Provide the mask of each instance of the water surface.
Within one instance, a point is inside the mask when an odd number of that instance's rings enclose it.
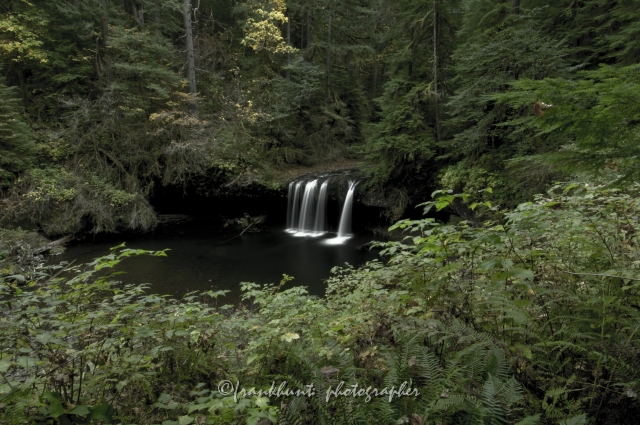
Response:
[[[378,257],[377,251],[358,250],[357,247],[371,240],[371,235],[357,235],[336,246],[328,243],[336,234],[326,234],[320,237],[298,237],[286,232],[284,228],[274,228],[261,233],[246,233],[239,237],[235,237],[240,231],[222,233],[203,220],[195,220],[188,223],[160,227],[156,232],[149,234],[110,236],[104,240],[80,243],[70,247],[62,254],[53,258],[52,262],[77,260],[78,263],[87,263],[97,257],[109,254],[109,248],[125,242],[128,248],[151,250],[169,249],[167,257],[141,256],[124,260],[117,268],[127,273],[118,278],[126,283],[150,283],[152,292],[179,296],[191,290],[228,290],[233,291],[225,299],[230,302],[236,301],[240,294],[240,282],[278,283],[284,273],[295,278],[289,285],[306,286],[311,294],[324,295],[324,280],[329,277],[331,268],[347,263],[356,266]]]

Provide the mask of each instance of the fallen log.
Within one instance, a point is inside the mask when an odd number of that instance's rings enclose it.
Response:
[[[242,232],[239,234],[218,244],[219,245],[223,244],[237,238],[241,236],[251,228],[255,225],[254,230],[261,231],[256,229],[266,222],[267,216],[263,215],[252,217],[246,214],[241,218],[233,219],[231,220],[227,219],[224,226],[225,228],[235,223],[236,223],[243,228]]]
[[[33,249],[32,252],[33,255],[37,255],[48,251],[55,247],[65,244],[69,242],[74,239],[76,237],[72,235],[68,235],[64,237],[49,243],[37,248]]]
[[[158,217],[158,221],[163,224],[168,223],[180,222],[183,221],[190,220],[191,218],[190,216],[183,214],[160,214],[156,217]]]
[[[220,245],[230,241],[243,235],[248,229],[252,227],[255,223],[251,223],[250,225],[243,230],[240,234],[233,237],[229,239],[219,243],[218,245]]]
[[[70,267],[77,261],[75,259],[69,263],[61,269],[56,273],[51,276],[45,281],[40,284],[40,285],[44,285],[46,284],[57,277]]]

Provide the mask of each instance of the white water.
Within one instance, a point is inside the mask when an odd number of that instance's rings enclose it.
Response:
[[[326,230],[326,216],[327,196],[327,192],[329,180],[325,180],[322,184],[319,192],[316,213],[314,229],[315,233],[324,233]]]
[[[287,219],[287,228],[291,228],[292,227],[293,201],[294,185],[295,186],[294,182],[290,182],[288,188],[288,198]]]
[[[307,236],[316,237],[322,235],[328,231],[327,216],[327,208],[330,177],[319,184],[320,179],[306,181],[302,180],[290,183],[288,191],[287,232],[292,233],[296,236]],[[323,242],[327,244],[341,244],[351,237],[351,225],[354,194],[358,181],[348,181],[349,186],[345,197],[340,218],[337,237]]]
[[[345,202],[343,207],[338,231],[338,238],[346,237],[351,231],[352,210],[354,193],[357,183],[356,181],[349,181],[349,188],[347,194],[345,198]]]
[[[313,231],[313,226],[316,202],[315,201],[316,190],[317,184],[317,180],[312,180],[306,184],[301,206],[300,211],[300,217],[298,229],[304,233],[311,231]]]
[[[301,186],[302,188],[303,181],[298,181],[293,188],[293,197],[291,197],[292,186],[293,182],[290,184],[289,193],[289,202],[287,226],[288,230],[293,231],[298,227],[299,209]]]

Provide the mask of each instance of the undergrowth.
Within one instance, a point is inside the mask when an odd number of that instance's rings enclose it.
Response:
[[[639,228],[640,204],[636,193],[574,184],[554,187],[547,195],[504,212],[487,202],[470,206],[494,218],[477,227],[465,221],[449,226],[430,219],[400,221],[393,227],[407,231],[407,240],[382,244],[389,262],[373,261],[360,268],[336,268],[328,281],[325,299],[311,297],[303,287],[283,288],[289,277],[274,285],[243,284],[243,302],[239,307],[219,306],[223,292],[190,293],[181,300],[149,294],[147,286],[122,285],[118,280],[118,262],[137,255],[165,256],[165,251],[152,252],[115,247],[110,254],[83,266],[43,266],[29,274],[27,287],[6,280],[2,284],[0,328],[0,421],[9,424],[121,423],[126,424],[453,424],[596,424],[631,423],[640,412],[639,258],[636,237]],[[442,209],[467,197],[440,192],[424,209]],[[301,394],[272,394],[283,383],[290,390],[301,389]],[[368,394],[390,388],[406,391],[402,394]]]

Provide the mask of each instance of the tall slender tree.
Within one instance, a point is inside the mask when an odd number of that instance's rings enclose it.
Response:
[[[326,75],[325,88],[325,103],[329,102],[330,82],[331,67],[332,45],[332,15],[330,12],[328,16],[327,33],[326,61],[325,70]]]
[[[287,10],[287,20],[286,29],[287,47],[290,47],[287,51],[287,65],[286,76],[287,80],[290,80],[290,71],[289,67],[291,64],[291,14],[289,10]]]
[[[308,49],[311,48],[311,45],[313,41],[312,24],[312,13],[310,9],[307,13],[307,42],[306,46]]]
[[[2,102],[0,102],[0,187],[6,186],[17,173],[26,170],[32,158],[33,150],[33,144],[30,137],[30,129],[23,119],[20,112],[21,108],[20,103],[20,99],[17,95],[15,87],[7,87],[3,78],[0,77],[0,98],[2,98]]]
[[[107,5],[107,0],[99,0],[100,17],[102,34],[103,43],[106,45],[108,43],[109,33],[109,19]]]
[[[187,66],[187,76],[192,113],[197,111],[197,95],[196,78],[195,59],[193,38],[192,31],[192,9],[191,0],[183,0],[182,5],[183,20],[185,35],[185,42]]]
[[[391,80],[385,84],[383,93],[377,102],[381,111],[380,122],[376,124],[376,131],[367,144],[366,149],[375,177],[381,181],[392,179],[410,179],[425,166],[433,164],[432,160],[437,154],[442,137],[440,122],[440,105],[446,89],[441,82],[446,79],[446,71],[441,64],[446,63],[453,49],[453,43],[449,35],[458,29],[457,16],[454,12],[458,6],[459,1],[422,0],[418,1],[402,0],[395,4],[395,18],[386,35],[388,56],[384,65],[391,69]]]
[[[434,97],[435,110],[434,113],[435,125],[436,141],[439,145],[441,141],[440,126],[439,101],[440,94],[438,83],[438,43],[439,39],[438,26],[438,7],[437,0],[433,0],[433,75]]]

